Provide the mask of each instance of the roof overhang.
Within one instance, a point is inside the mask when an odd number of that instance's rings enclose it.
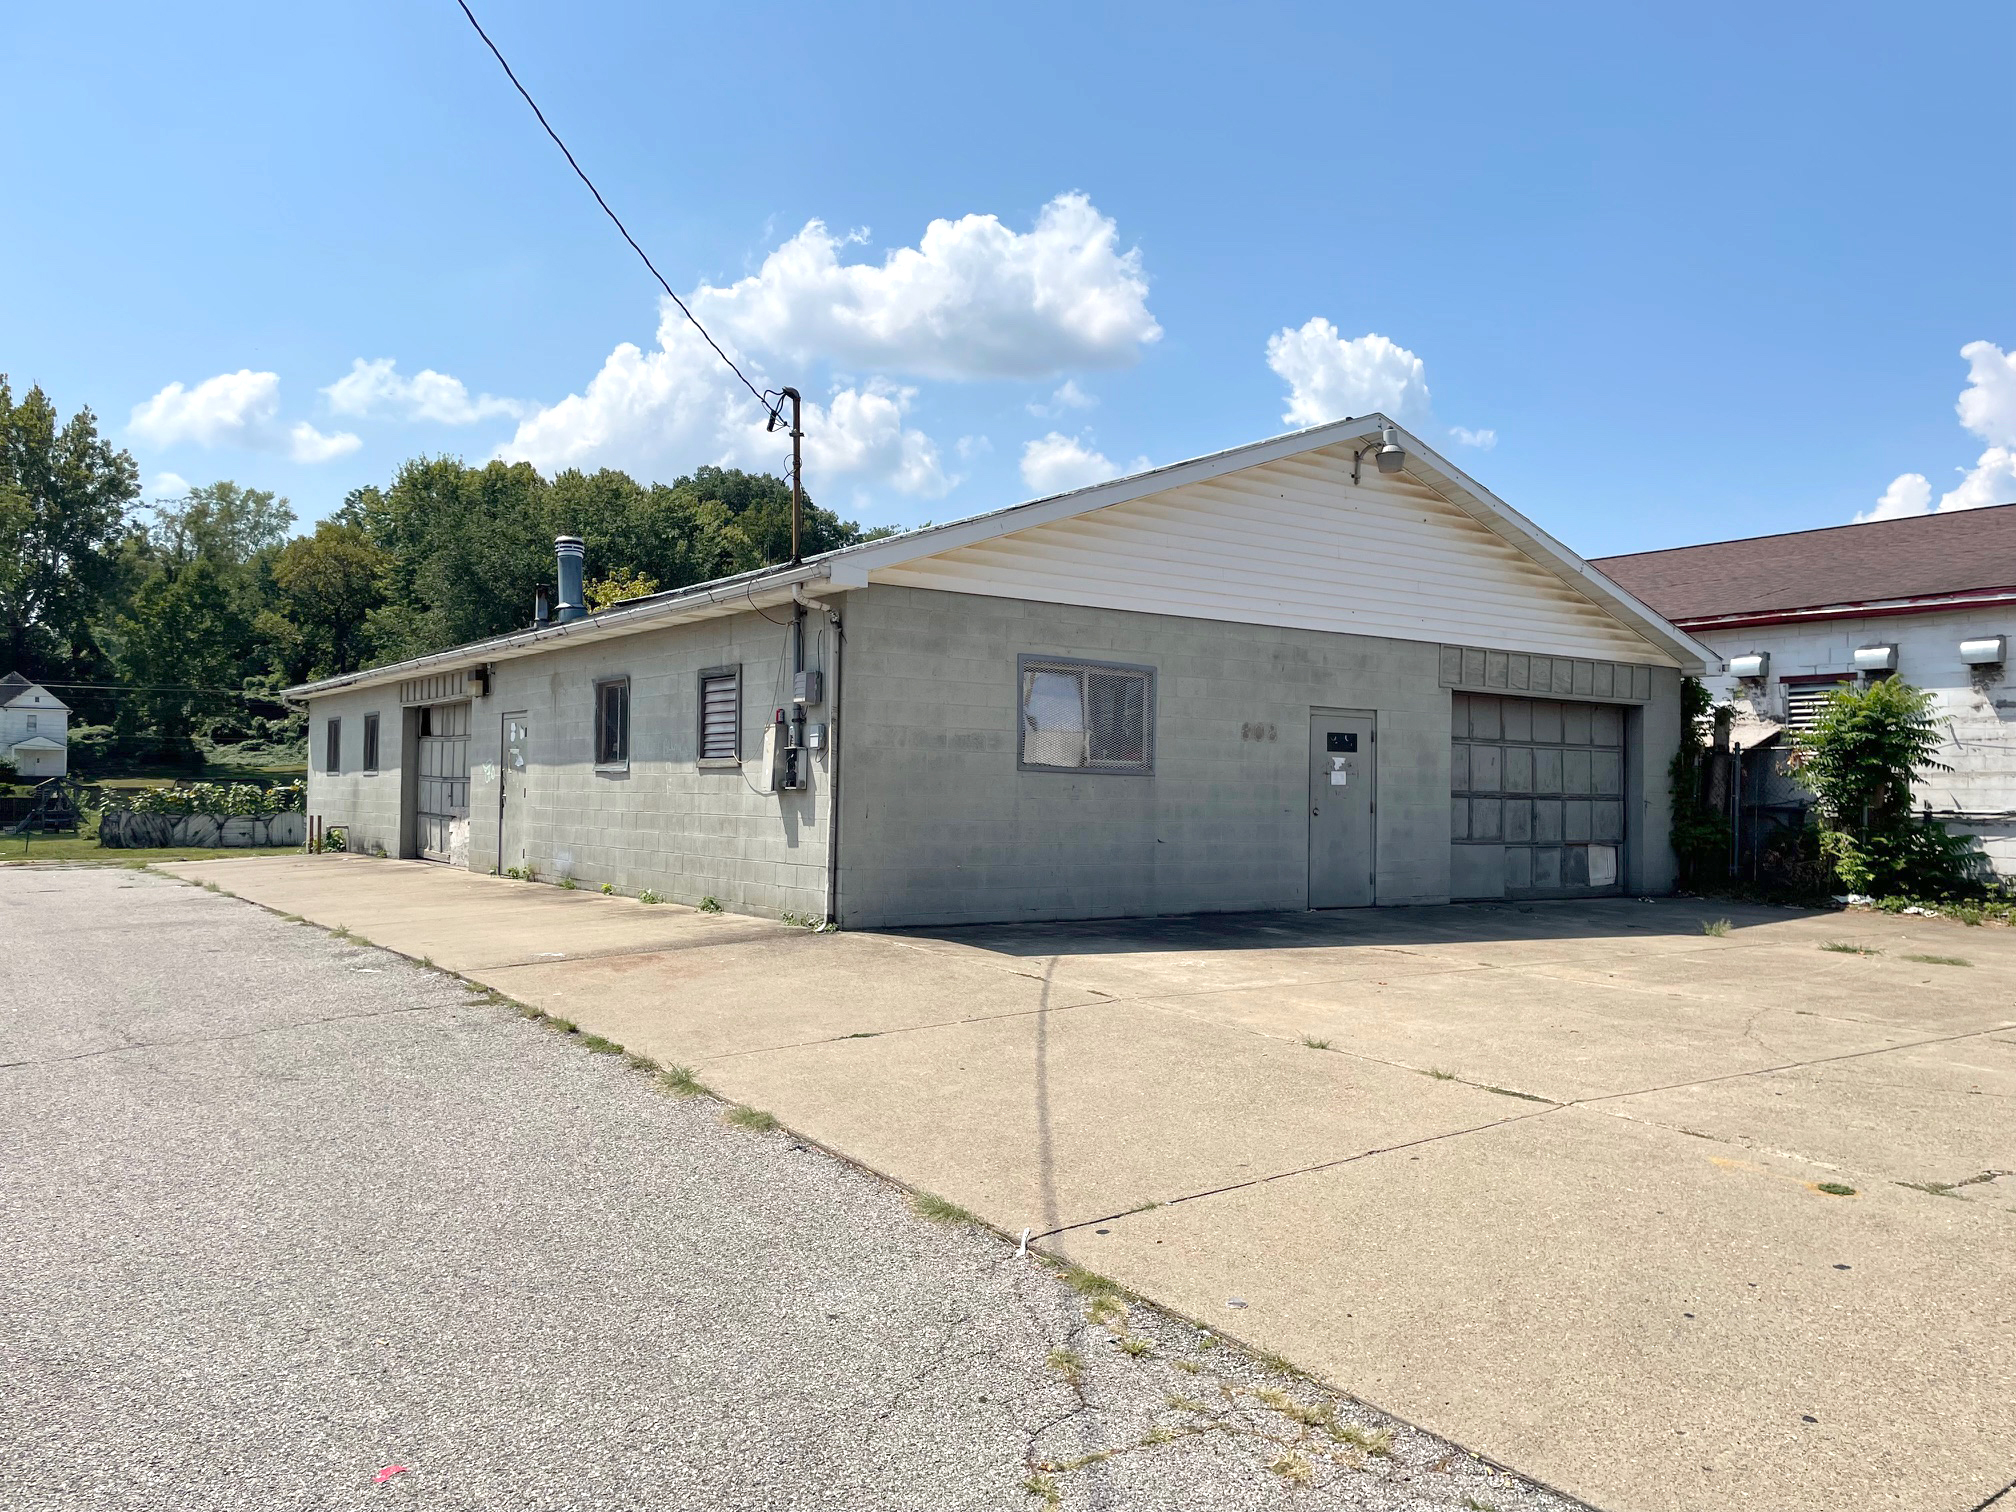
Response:
[[[38,734],[27,738],[13,744],[10,749],[14,751],[49,752],[60,752],[67,749],[66,745]]]
[[[1298,431],[1066,493],[821,554],[799,565],[766,569],[633,601],[566,624],[524,631],[289,689],[282,696],[297,700],[508,660],[557,648],[789,603],[810,584],[828,584],[835,590],[867,587],[876,572],[1020,531],[1354,440],[1375,438],[1391,421],[1377,413]],[[1645,605],[1442,457],[1414,434],[1396,426],[1405,440],[1405,472],[1678,661],[1684,671],[1702,674],[1721,666],[1720,656]]]
[[[1907,598],[1773,610],[1765,610],[1685,618],[1677,622],[1691,632],[1711,632],[1737,628],[1938,613],[2016,605],[2016,587]]]

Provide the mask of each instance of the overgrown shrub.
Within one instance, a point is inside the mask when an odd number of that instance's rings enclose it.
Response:
[[[198,814],[231,817],[269,817],[279,813],[301,812],[305,807],[305,782],[299,781],[269,786],[255,783],[222,783],[202,782],[133,789],[105,789],[105,807],[147,814],[190,815]]]
[[[1794,773],[1817,798],[1819,853],[1849,892],[1944,899],[1981,893],[1980,858],[1973,837],[1950,835],[1941,823],[1912,813],[1912,785],[1916,772],[1948,770],[1934,755],[1943,741],[1930,694],[1894,677],[1856,688],[1844,687],[1829,695],[1811,729],[1793,733]]]
[[[1709,692],[1699,680],[1688,676],[1681,681],[1682,737],[1670,766],[1671,842],[1677,858],[1681,884],[1693,890],[1721,882],[1727,877],[1732,834],[1727,816],[1710,804],[1707,788],[1710,753],[1716,715]]]

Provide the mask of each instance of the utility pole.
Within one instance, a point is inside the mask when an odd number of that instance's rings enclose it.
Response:
[[[789,738],[785,754],[785,788],[796,790],[807,785],[805,741],[806,703],[801,693],[806,670],[805,649],[805,606],[794,597],[792,626],[793,696]],[[803,504],[802,473],[802,401],[799,391],[790,386],[780,390],[780,401],[789,399],[792,409],[790,432],[792,442],[791,503],[791,566],[802,566],[802,526]],[[778,411],[772,409],[768,429],[774,431],[779,419]]]

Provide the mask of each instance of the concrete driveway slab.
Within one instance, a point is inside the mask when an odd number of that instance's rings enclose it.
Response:
[[[1839,1512],[1845,1508],[1969,1512],[2016,1474],[2016,1339],[2007,1328],[2007,1216],[1888,1187],[1846,1199],[1816,1192],[1808,1169],[1584,1110],[1567,1108],[1498,1128],[1113,1221],[1066,1236],[1070,1257],[1264,1347],[1285,1351],[1367,1400],[1490,1453],[1615,1512]]]
[[[1037,1233],[1172,1198],[1529,1114],[1534,1105],[1470,1087],[1132,1005],[1113,1004],[1052,1011],[705,1062],[698,1069],[707,1084],[885,1172],[958,1203],[1012,1234],[1026,1227]]]
[[[1993,1035],[1981,1036],[1610,1100],[1598,1105],[1604,1111],[1690,1129],[1738,1145],[1791,1155],[1846,1174],[1851,1182],[1879,1181],[1937,1187],[1972,1181],[1983,1190],[1959,1189],[1953,1195],[1986,1196],[1995,1176],[2016,1173],[2016,1043]]]
[[[966,951],[923,952],[906,940],[789,930],[702,949],[640,950],[519,966],[471,968],[471,978],[558,1016],[593,1022],[599,1032],[663,1063],[691,1063],[754,1051],[1104,1001],[1096,989],[1052,987],[1033,964]]]
[[[1763,1069],[1814,1057],[1889,1047],[1925,1037],[1904,1028],[1803,1014],[1796,1009],[1617,990],[1564,990],[1561,982],[1527,970],[1479,968],[1381,982],[1307,985],[1145,1000],[1169,1010],[1284,1038],[1326,1037],[1339,1049],[1422,1070],[1446,1070],[1470,1082],[1501,1086],[1565,1102]]]

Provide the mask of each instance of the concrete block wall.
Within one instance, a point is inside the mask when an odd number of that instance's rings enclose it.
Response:
[[[790,692],[787,628],[754,612],[553,650],[497,664],[491,692],[472,702],[470,753],[470,868],[488,872],[497,866],[499,777],[504,713],[523,711],[531,728],[530,795],[525,816],[528,859],[541,880],[571,877],[587,888],[607,882],[628,895],[651,889],[667,899],[693,904],[711,896],[728,910],[774,917],[787,912],[823,919],[826,914],[827,853],[826,752],[816,754],[807,791],[764,794],[757,766],[764,730]],[[701,767],[697,758],[699,673],[706,668],[740,666],[743,766]],[[593,762],[597,680],[628,676],[631,754],[625,770],[599,770]],[[818,668],[832,639],[822,616],[807,618],[807,663]],[[831,717],[822,707],[810,719]]]
[[[402,714],[395,685],[340,693],[312,700],[309,715],[306,813],[321,818],[326,826],[345,826],[350,849],[368,852],[376,848],[392,856],[402,855]],[[372,771],[363,770],[364,717],[371,712],[379,716],[379,765]],[[332,773],[327,766],[327,722],[340,717],[340,769]]]
[[[2004,634],[2016,652],[2016,613],[2004,604],[1981,609],[1844,619],[1802,625],[1772,625],[1702,632],[1698,637],[1726,658],[1767,651],[1771,656],[1770,676],[1763,688],[1724,676],[1706,680],[1717,701],[1736,701],[1771,720],[1784,716],[1780,677],[1853,672],[1852,652],[1862,645],[1891,644],[1898,646],[1897,676],[1932,693],[1947,736],[1937,758],[1949,770],[1921,772],[1914,797],[1940,812],[2002,817],[1947,820],[1950,830],[1978,835],[1993,867],[2005,878],[2016,877],[2016,759],[2016,684],[2010,662],[1978,674],[1958,659],[1960,641]]]
[[[852,926],[1299,908],[1307,906],[1309,720],[1313,708],[1373,711],[1377,722],[1376,894],[1381,905],[1445,901],[1450,893],[1450,693],[1439,682],[1437,644],[1247,625],[883,586],[848,593],[840,847],[840,912]],[[1147,777],[1016,770],[1019,653],[1143,664],[1157,668],[1155,772]],[[1647,854],[1627,875],[1634,890],[1671,888],[1664,773],[1677,735],[1677,673],[1659,679],[1653,711],[1641,717],[1633,817],[1646,829]]]

